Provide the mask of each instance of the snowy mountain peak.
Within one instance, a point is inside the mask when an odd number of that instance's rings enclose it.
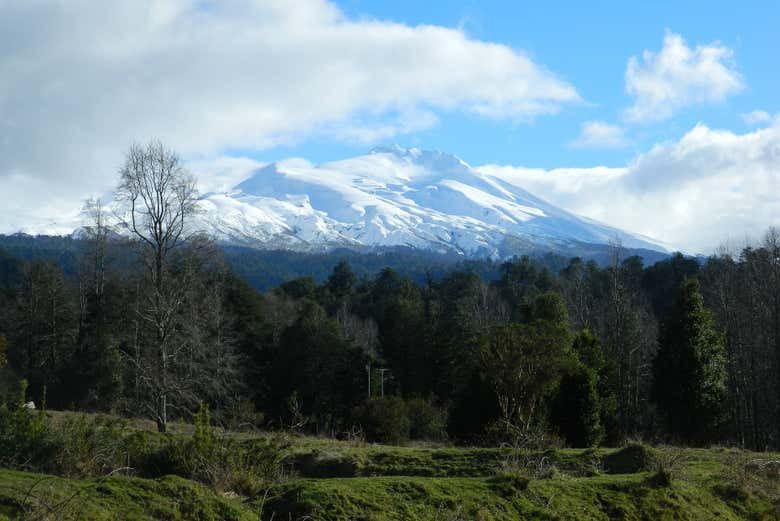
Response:
[[[262,248],[285,248],[303,250],[319,250],[337,247],[367,248],[405,246],[442,252],[452,251],[472,256],[481,255],[502,258],[534,250],[565,250],[576,244],[605,244],[617,238],[627,247],[666,251],[662,246],[650,240],[573,215],[534,196],[512,181],[477,171],[454,155],[392,145],[374,149],[366,155],[315,165],[303,160],[288,160],[263,166],[228,192],[203,196],[202,226],[222,241]]]
[[[393,154],[400,157],[409,156],[415,157],[420,155],[422,151],[415,147],[409,148],[403,147],[398,144],[391,144],[389,145],[381,145],[373,148],[369,153],[372,154]]]
[[[372,155],[384,154],[393,156],[396,158],[422,165],[435,170],[444,171],[448,169],[459,168],[471,168],[468,164],[456,156],[452,154],[436,151],[423,150],[415,147],[410,148],[406,148],[396,144],[374,147],[369,154]]]

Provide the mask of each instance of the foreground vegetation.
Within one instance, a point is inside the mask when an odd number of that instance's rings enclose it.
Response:
[[[688,449],[632,443],[620,448],[535,450],[512,447],[481,448],[423,445],[392,446],[276,432],[227,432],[207,427],[202,416],[196,425],[172,424],[168,434],[157,433],[154,423],[72,413],[45,413],[48,434],[38,442],[47,449],[46,459],[28,458],[26,466],[49,473],[0,469],[0,519],[257,520],[261,519],[366,520],[666,520],[771,520],[780,518],[780,454],[751,452],[728,448]],[[42,413],[27,413],[37,419]]]

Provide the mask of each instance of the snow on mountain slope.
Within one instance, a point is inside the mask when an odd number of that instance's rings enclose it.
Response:
[[[202,197],[204,212],[198,225],[221,241],[267,249],[321,250],[336,247],[360,248],[405,246],[442,252],[454,251],[467,255],[506,257],[534,249],[550,248],[560,251],[579,243],[602,244],[619,239],[625,247],[667,251],[660,243],[573,215],[534,196],[508,180],[478,172],[460,159],[448,154],[392,146],[378,148],[363,156],[317,165],[296,159],[270,164],[257,170],[227,193],[210,193]]]

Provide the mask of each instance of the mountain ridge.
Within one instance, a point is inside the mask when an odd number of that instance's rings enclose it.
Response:
[[[530,193],[510,179],[478,171],[453,154],[392,145],[374,148],[366,155],[314,165],[301,159],[285,160],[261,166],[227,192],[203,194],[201,201],[204,212],[197,225],[221,242],[264,249],[290,249],[298,251],[324,251],[340,247],[365,249],[402,246],[441,252],[455,252],[468,257],[506,258],[539,249],[575,255],[579,244],[607,244],[616,241],[629,248],[669,252],[660,242],[582,217],[557,207]]]

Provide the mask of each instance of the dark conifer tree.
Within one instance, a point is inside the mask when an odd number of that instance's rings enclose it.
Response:
[[[654,362],[654,379],[653,392],[655,400],[668,425],[670,432],[690,442],[700,443],[715,438],[716,428],[722,419],[721,413],[726,393],[726,363],[723,335],[716,329],[712,313],[705,307],[698,280],[690,277],[682,283],[675,304],[663,325],[659,350]]]
[[[348,296],[357,280],[357,278],[349,264],[345,261],[340,261],[334,268],[332,273],[328,279],[326,287],[330,294],[338,299]]]
[[[574,371],[564,376],[561,381],[551,407],[551,421],[568,445],[574,447],[590,447],[598,445],[603,438],[604,430],[601,424],[599,395],[597,389],[596,376],[592,370],[581,363]]]
[[[599,421],[604,432],[604,441],[609,444],[619,443],[621,435],[618,414],[616,365],[613,360],[608,360],[604,355],[603,349],[597,337],[592,334],[588,329],[584,329],[575,336],[573,343],[573,349],[580,362],[591,371],[595,379],[600,415]]]

